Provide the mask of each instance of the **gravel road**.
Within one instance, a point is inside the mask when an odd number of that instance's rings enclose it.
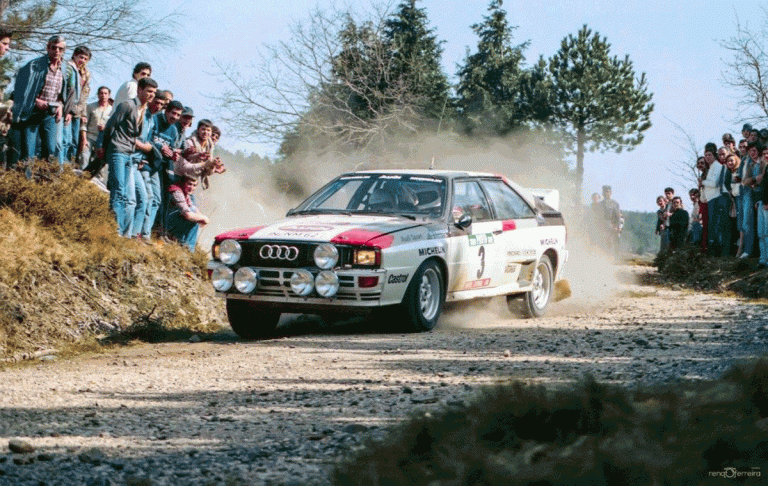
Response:
[[[207,341],[136,345],[114,349],[104,354],[63,360],[47,356],[31,365],[0,371],[0,484],[26,485],[195,484],[252,484],[311,485],[329,484],[328,474],[335,461],[412,413],[423,413],[445,404],[470,400],[482,386],[515,379],[559,387],[589,373],[601,381],[636,386],[639,382],[716,378],[739,358],[765,354],[768,341],[768,310],[765,306],[730,297],[624,284],[597,297],[578,296],[554,306],[550,316],[536,320],[510,319],[498,301],[447,314],[435,331],[424,334],[371,333],[365,322],[352,321],[328,328],[312,318],[284,317],[285,337],[261,342],[241,342],[229,331]],[[622,271],[636,273],[649,270],[635,266]]]

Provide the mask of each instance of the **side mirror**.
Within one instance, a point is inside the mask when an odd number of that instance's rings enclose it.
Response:
[[[457,227],[461,229],[465,229],[469,228],[472,224],[472,218],[470,214],[464,213],[455,224]]]

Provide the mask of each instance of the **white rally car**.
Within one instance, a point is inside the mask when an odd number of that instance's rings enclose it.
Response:
[[[557,209],[557,191],[529,191],[498,175],[470,172],[423,170],[365,171],[344,174],[324,186],[277,223],[222,233],[215,238],[209,267],[212,283],[218,294],[225,298],[229,321],[236,334],[247,339],[266,337],[273,333],[282,313],[305,313],[335,316],[366,312],[385,313],[394,324],[416,332],[434,328],[446,302],[501,296],[528,317],[542,316],[554,297],[554,289],[567,259],[566,230],[561,213]]]

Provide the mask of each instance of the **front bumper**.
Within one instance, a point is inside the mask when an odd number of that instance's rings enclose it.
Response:
[[[282,268],[255,268],[259,274],[258,282],[255,289],[247,294],[240,293],[233,288],[226,292],[217,292],[218,296],[229,299],[249,300],[265,304],[265,307],[282,307],[284,312],[301,312],[301,309],[329,309],[369,308],[380,306],[382,293],[387,272],[383,269],[369,270],[347,269],[340,269],[335,271],[339,279],[339,291],[332,297],[322,297],[315,292],[305,297],[295,295],[290,286],[290,280],[295,270]],[[359,287],[359,277],[378,277],[377,285],[370,287]],[[315,277],[319,270],[308,269]]]

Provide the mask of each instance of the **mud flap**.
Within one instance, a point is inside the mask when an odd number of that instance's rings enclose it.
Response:
[[[569,282],[566,280],[560,280],[555,283],[554,288],[555,292],[554,301],[557,302],[565,299],[571,296],[572,294]]]

